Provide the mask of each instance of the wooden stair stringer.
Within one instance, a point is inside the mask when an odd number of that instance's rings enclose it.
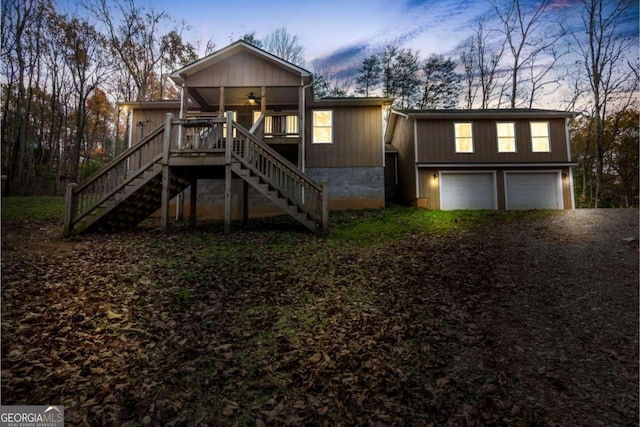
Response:
[[[239,177],[249,184],[260,193],[312,232],[317,233],[320,228],[317,220],[306,208],[303,204],[298,203],[270,183],[263,177],[258,175],[241,162],[232,162],[231,167],[232,171]]]
[[[112,195],[103,205],[99,206],[87,216],[88,221],[81,227],[82,222],[76,226],[76,234],[100,230],[113,231],[124,230],[135,226],[155,212],[161,207],[162,191],[162,165],[158,162],[142,175]],[[170,198],[174,197],[190,185],[189,181],[172,172],[170,176]]]

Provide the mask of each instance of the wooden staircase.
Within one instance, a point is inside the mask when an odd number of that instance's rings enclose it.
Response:
[[[70,184],[67,189],[64,235],[69,236],[98,230],[115,231],[133,227],[160,208],[162,212],[162,228],[166,231],[169,201],[192,184],[193,180],[181,174],[196,166],[201,171],[203,166],[225,168],[225,232],[230,228],[231,173],[242,179],[280,208],[314,233],[326,233],[328,229],[328,199],[327,184],[320,185],[316,183],[253,134],[232,120],[231,115],[226,118],[190,119],[174,120],[172,115],[168,113],[165,125],[156,129],[139,143],[124,152],[82,185]]]

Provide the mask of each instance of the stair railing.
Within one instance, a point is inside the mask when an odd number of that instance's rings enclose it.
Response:
[[[326,182],[320,185],[311,179],[298,168],[266,144],[257,138],[253,134],[234,121],[233,126],[239,134],[244,135],[244,144],[233,144],[232,150],[232,156],[238,160],[296,204],[303,206],[306,212],[322,226],[323,231],[328,231],[328,191]]]
[[[79,185],[74,183],[68,184],[66,195],[66,206],[64,230],[64,234],[67,238],[72,234],[73,226],[81,220],[94,209],[101,205],[116,192],[145,171],[151,165],[161,158],[163,151],[163,144],[164,124],[154,130],[138,143],[126,150],[83,183]]]

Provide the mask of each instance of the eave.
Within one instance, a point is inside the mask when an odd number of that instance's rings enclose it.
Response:
[[[462,120],[485,119],[502,120],[525,119],[529,119],[574,118],[577,113],[565,111],[534,109],[480,109],[472,110],[452,109],[450,110],[394,110],[393,113],[415,120]]]

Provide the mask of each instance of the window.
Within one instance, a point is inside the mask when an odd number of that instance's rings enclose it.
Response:
[[[252,123],[255,124],[258,120],[262,114],[261,110],[253,110],[252,115],[253,120]]]
[[[515,127],[515,123],[511,122],[498,122],[496,124],[498,144],[498,152],[516,152]]]
[[[314,110],[312,118],[313,123],[312,126],[312,143],[332,143],[332,110]]]
[[[530,122],[531,136],[532,152],[550,152],[549,126],[548,122]]]
[[[472,123],[454,123],[455,139],[455,149],[456,153],[473,153]]]
[[[227,128],[226,121],[223,125],[223,138],[226,138],[227,133],[226,130],[226,126]],[[231,111],[232,115],[232,119],[233,121],[237,121],[237,111]],[[234,127],[233,132],[233,136],[235,139],[236,135],[236,130]],[[226,119],[226,114],[225,117]]]
[[[281,136],[293,138],[298,137],[299,132],[298,127],[298,115],[293,114],[288,114],[284,115],[280,113],[265,113],[263,124],[264,128],[264,136],[266,137]],[[255,124],[261,116],[261,111],[257,110],[253,110],[253,123]]]

